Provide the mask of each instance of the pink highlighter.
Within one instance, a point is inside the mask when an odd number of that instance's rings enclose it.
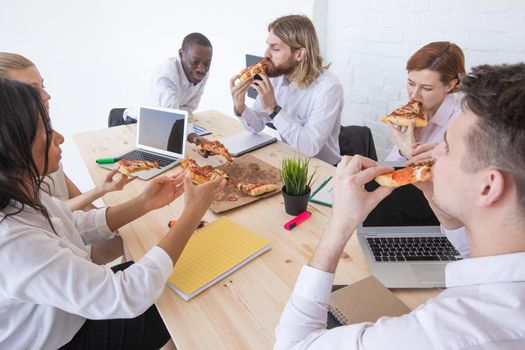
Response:
[[[311,217],[311,212],[307,211],[305,211],[300,214],[285,224],[284,223],[284,228],[288,230],[290,230],[292,229],[309,218]]]

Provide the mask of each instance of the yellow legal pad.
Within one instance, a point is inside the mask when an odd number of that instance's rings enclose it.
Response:
[[[226,217],[222,217],[194,233],[188,243],[174,268],[172,276],[168,280],[170,286],[186,301],[193,297],[271,248],[271,242],[234,223]]]

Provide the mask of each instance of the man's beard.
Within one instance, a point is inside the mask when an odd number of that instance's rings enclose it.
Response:
[[[284,75],[288,75],[294,72],[297,67],[299,64],[299,62],[295,61],[293,57],[289,57],[291,58],[285,63],[279,66],[275,66],[271,60],[272,59],[267,59],[270,61],[270,65],[268,66],[266,70],[267,76],[272,77],[278,77]]]

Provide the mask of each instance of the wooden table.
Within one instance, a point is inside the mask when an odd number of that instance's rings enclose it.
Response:
[[[271,349],[274,342],[274,331],[285,303],[288,299],[301,267],[308,263],[331,213],[331,208],[310,203],[309,208],[313,217],[291,231],[284,230],[283,224],[292,218],[285,213],[282,196],[279,194],[224,213],[229,219],[272,241],[272,249],[186,303],[167,286],[156,304],[179,350],[192,349]],[[108,172],[95,164],[95,159],[116,156],[127,151],[135,145],[136,125],[127,125],[74,135],[74,140],[94,181],[103,177]],[[152,212],[118,230],[136,262],[167,233],[167,222],[180,215],[183,204],[183,198],[179,198],[170,205]],[[368,276],[369,271],[355,234],[345,248],[336,273],[335,284],[348,284]],[[215,132],[207,138],[213,139],[231,135],[242,130],[240,122],[217,111],[207,111],[195,114],[193,122]],[[252,152],[255,156],[278,168],[283,156],[297,153],[282,141]],[[102,198],[107,206],[114,205],[140,193],[147,182],[136,180],[126,186],[123,191],[110,193]],[[393,292],[410,307],[414,308],[438,293],[439,289],[427,290],[399,290]],[[310,163],[312,169],[318,167],[319,179],[317,185],[336,171],[334,167],[314,157]],[[220,165],[223,157],[211,157],[206,160],[198,155],[191,144],[187,153],[201,164]],[[209,210],[204,219],[212,221],[218,217]],[[178,166],[165,174],[180,171]]]

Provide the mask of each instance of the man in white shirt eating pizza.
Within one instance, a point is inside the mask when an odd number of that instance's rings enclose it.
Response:
[[[450,126],[443,142],[434,149],[433,154],[436,162],[432,169],[432,188],[430,194],[432,202],[442,212],[464,224],[470,247],[470,255],[466,259],[449,263],[446,269],[446,290],[410,313],[400,317],[383,317],[375,323],[362,323],[326,330],[327,307],[336,268],[344,247],[355,229],[369,213],[392,190],[383,186],[371,193],[364,191],[364,185],[376,176],[392,170],[391,168],[377,167],[374,161],[359,156],[343,158],[336,171],[335,180],[333,215],[323,233],[309,265],[303,267],[291,297],[284,310],[277,328],[275,349],[521,349],[525,348],[525,229],[525,87],[525,63],[512,65],[478,66],[463,80],[460,89],[464,94],[463,111]]]
[[[254,80],[254,76],[239,84],[240,74],[233,76],[230,82],[230,86],[235,112],[247,130],[256,133],[262,131],[267,123],[272,123],[279,133],[283,141],[289,144],[304,156],[319,158],[331,164],[337,164],[340,160],[339,138],[341,115],[343,104],[343,89],[336,77],[328,71],[320,54],[318,39],[313,23],[305,16],[292,15],[278,18],[268,26],[267,48],[265,52],[265,58],[269,63],[265,73],[260,74],[261,80]],[[253,108],[245,106],[245,95],[250,86],[257,90],[258,95]]]

